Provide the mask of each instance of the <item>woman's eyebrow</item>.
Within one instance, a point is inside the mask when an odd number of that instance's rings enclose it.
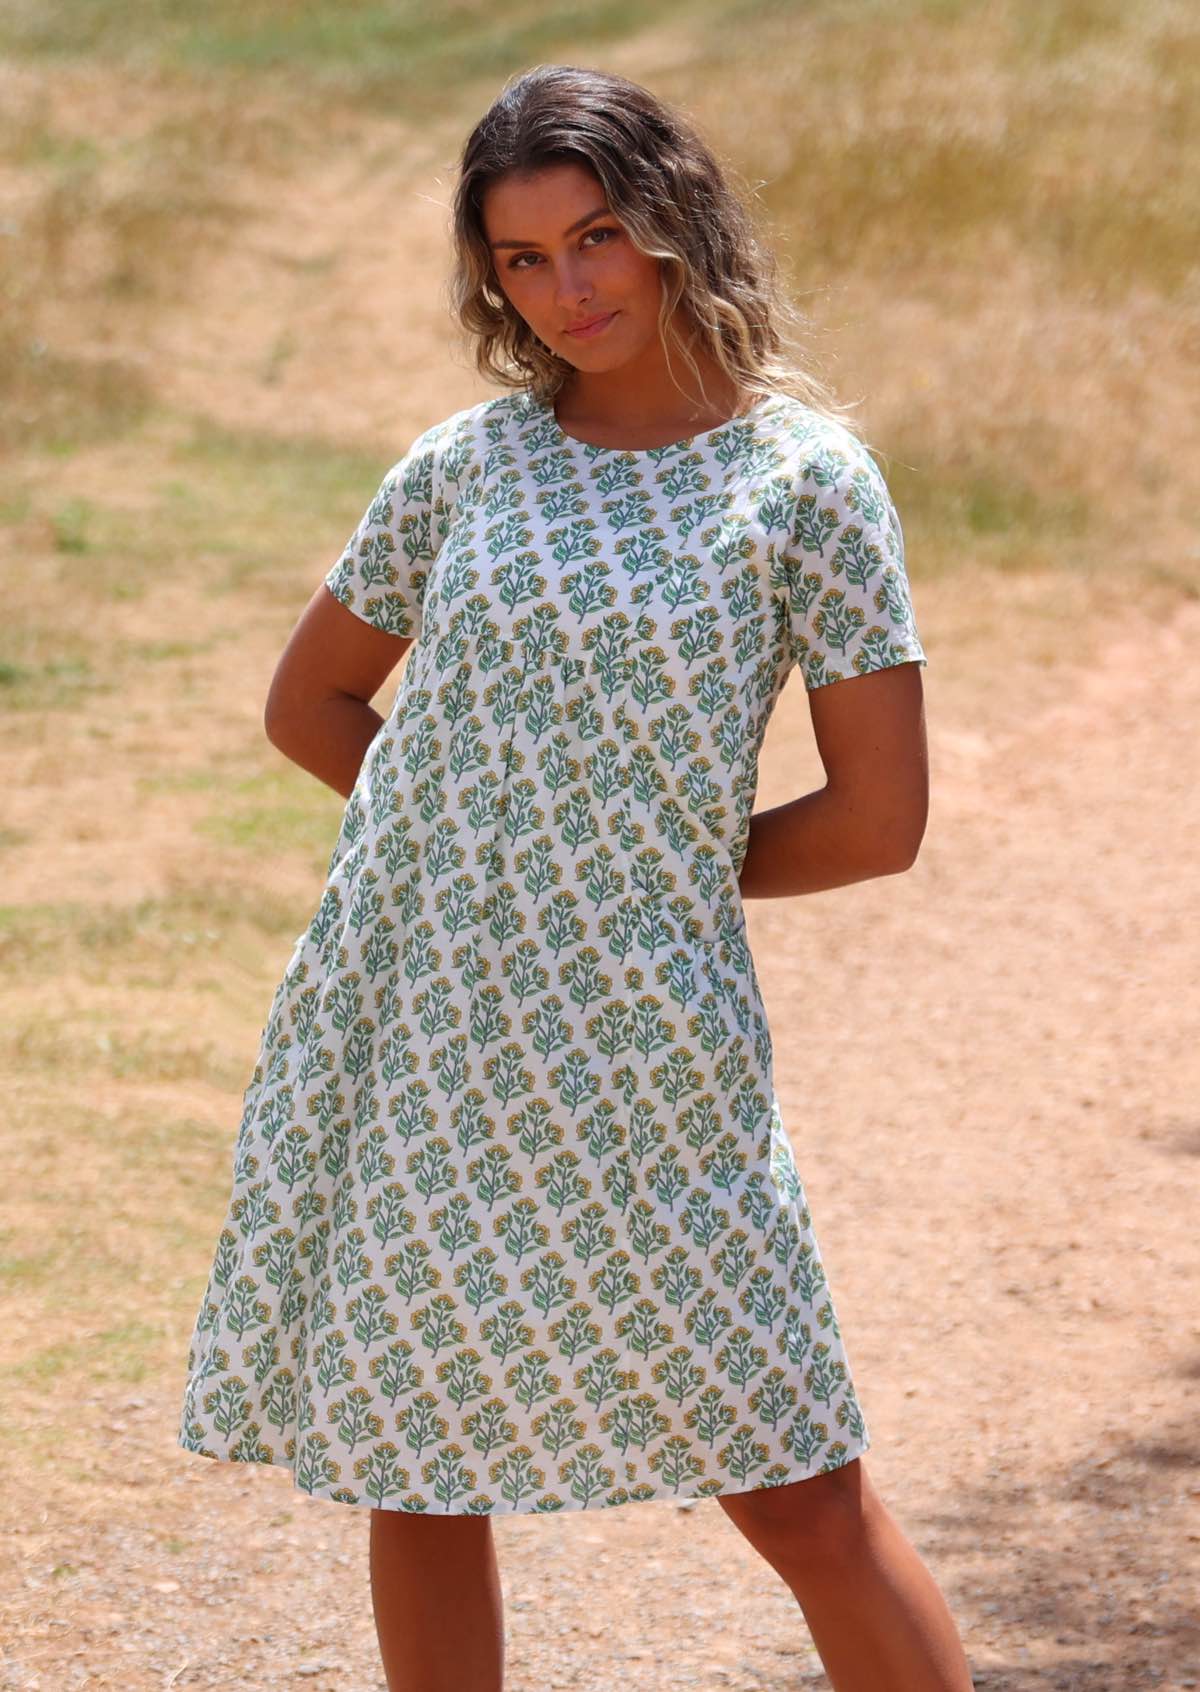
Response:
[[[598,217],[611,215],[608,206],[601,206],[584,215],[563,232],[565,236],[570,236]],[[537,241],[498,240],[489,243],[490,248],[525,248],[539,245]]]

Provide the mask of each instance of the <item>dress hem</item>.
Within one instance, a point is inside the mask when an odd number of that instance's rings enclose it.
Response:
[[[689,1488],[682,1486],[677,1491],[648,1494],[636,1487],[612,1489],[609,1494],[586,1500],[555,1494],[553,1502],[515,1504],[507,1501],[488,1509],[445,1509],[420,1501],[408,1504],[401,1501],[375,1501],[363,1496],[349,1496],[352,1488],[309,1488],[296,1479],[295,1466],[286,1458],[240,1457],[189,1444],[182,1438],[177,1441],[181,1449],[220,1463],[250,1463],[291,1473],[294,1490],[308,1496],[361,1509],[386,1509],[414,1515],[507,1516],[518,1515],[556,1515],[617,1508],[636,1503],[680,1504],[714,1498],[735,1496],[805,1480],[839,1469],[861,1457],[872,1447],[868,1431],[861,1438],[844,1442],[845,1452],[836,1462],[829,1461],[803,1468],[757,1485],[713,1489],[711,1478]]]

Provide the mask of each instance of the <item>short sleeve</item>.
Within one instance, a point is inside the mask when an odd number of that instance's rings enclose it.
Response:
[[[884,477],[867,449],[849,430],[840,427],[824,436],[806,456],[797,482],[790,532],[780,554],[785,600],[790,664],[800,666],[806,690],[908,661],[927,662],[916,626],[900,521]]]
[[[435,427],[419,437],[401,459],[388,470],[371,503],[325,578],[325,585],[341,603],[372,626],[398,637],[415,637],[420,632],[426,573],[436,554],[435,515],[439,505],[436,487],[436,446],[439,432]]]

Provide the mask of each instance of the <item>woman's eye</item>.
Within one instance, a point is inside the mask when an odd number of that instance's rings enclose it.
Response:
[[[605,237],[614,237],[619,233],[615,228],[608,226],[598,226],[586,230],[581,240],[586,242],[590,236],[597,235]],[[521,262],[525,258],[537,259],[539,255],[532,253],[517,254],[510,262],[508,268],[513,269],[530,268]]]

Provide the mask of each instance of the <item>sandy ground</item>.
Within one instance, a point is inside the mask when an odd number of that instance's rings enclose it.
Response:
[[[1199,605],[1142,625],[1125,606],[1118,639],[1100,606],[1077,633],[1078,665],[974,668],[949,640],[963,609],[949,583],[922,594],[934,800],[925,846],[908,874],[807,899],[751,904],[751,929],[774,1034],[779,1089],[874,1442],[865,1464],[948,1594],[980,1688],[1122,1692],[1200,1682],[1200,1557],[1196,1177],[1200,1146],[1194,1006],[1194,925]],[[286,1472],[217,1465],[175,1447],[180,1376],[91,1395],[85,1420],[97,1430],[48,1497],[27,1496],[11,1529],[19,1645],[0,1658],[3,1688],[270,1688],[301,1680],[322,1692],[380,1687],[366,1575],[367,1514],[297,1494]],[[776,1688],[823,1683],[799,1610],[712,1500],[494,1522],[506,1594],[511,1688]],[[776,803],[816,775],[804,693],[790,684],[771,727],[759,804]]]

